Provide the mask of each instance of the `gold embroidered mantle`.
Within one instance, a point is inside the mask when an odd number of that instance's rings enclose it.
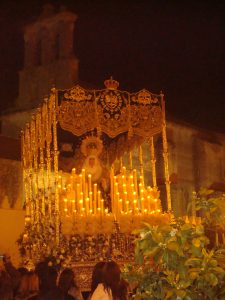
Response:
[[[162,131],[162,108],[160,95],[155,95],[146,90],[142,90],[134,94],[114,89],[107,88],[103,90],[87,90],[78,85],[69,90],[63,91],[58,91],[59,107],[59,124],[62,129],[70,132],[74,135],[78,137],[89,131],[96,129],[106,134],[109,138],[114,138],[120,134],[128,132],[131,135],[136,135],[146,139]]]

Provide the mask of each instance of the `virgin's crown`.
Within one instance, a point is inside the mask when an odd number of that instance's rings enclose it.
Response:
[[[110,90],[116,90],[119,86],[119,82],[113,79],[111,75],[110,79],[105,80],[104,83],[105,87]]]

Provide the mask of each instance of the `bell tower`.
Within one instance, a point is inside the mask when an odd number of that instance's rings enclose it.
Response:
[[[49,94],[51,88],[54,86],[59,89],[67,89],[73,86],[78,81],[78,72],[79,62],[74,53],[73,47],[74,35],[74,27],[77,16],[73,13],[68,11],[64,8],[61,8],[59,12],[55,13],[52,5],[46,4],[43,8],[42,13],[36,21],[26,26],[24,30],[25,53],[24,56],[24,68],[19,73],[19,95],[16,101],[16,107],[21,110],[28,110],[37,107],[45,95]]]

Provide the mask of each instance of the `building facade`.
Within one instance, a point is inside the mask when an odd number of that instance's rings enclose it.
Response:
[[[79,62],[74,53],[73,47],[74,43],[74,30],[77,17],[74,13],[62,9],[58,12],[54,14],[52,6],[47,5],[38,19],[34,22],[25,27],[24,34],[25,51],[24,58],[24,67],[19,74],[19,95],[15,102],[15,107],[9,112],[4,113],[1,118],[2,125],[1,130],[2,139],[6,137],[16,143],[21,130],[30,119],[32,114],[52,88],[54,86],[59,89],[68,89],[75,85],[78,81]],[[201,187],[211,188],[221,191],[225,191],[224,179],[225,175],[225,135],[196,128],[190,124],[175,120],[171,118],[167,120],[167,130],[169,150],[169,164],[173,210],[176,215],[185,215],[187,212],[187,204],[191,200],[193,191],[197,191]],[[0,159],[1,169],[0,179],[11,185],[10,181],[5,179],[9,174],[5,165],[12,166],[16,165],[15,169],[17,174],[14,185],[19,187],[11,196],[11,189],[7,187],[7,183],[1,185],[1,198],[0,205],[9,208],[22,207],[23,203],[22,180],[22,173],[20,163],[15,158],[8,155],[2,154]],[[156,156],[157,174],[157,182],[161,192],[162,202],[165,188],[162,148],[161,145],[162,141],[158,139],[158,144]],[[148,156],[147,145],[144,151],[144,156]],[[10,143],[6,141],[6,146],[10,147]],[[18,193],[17,200],[15,200],[15,193]],[[150,175],[150,169],[146,173]],[[6,150],[5,153],[11,153]]]

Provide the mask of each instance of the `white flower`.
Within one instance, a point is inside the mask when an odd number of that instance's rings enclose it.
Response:
[[[157,245],[160,247],[164,249],[166,248],[166,244],[165,243],[161,243],[161,242]]]
[[[140,236],[142,239],[146,236],[146,233],[142,232],[141,231]]]
[[[174,229],[171,230],[170,235],[171,236],[173,236],[171,237],[175,236],[178,230],[174,228]]]

